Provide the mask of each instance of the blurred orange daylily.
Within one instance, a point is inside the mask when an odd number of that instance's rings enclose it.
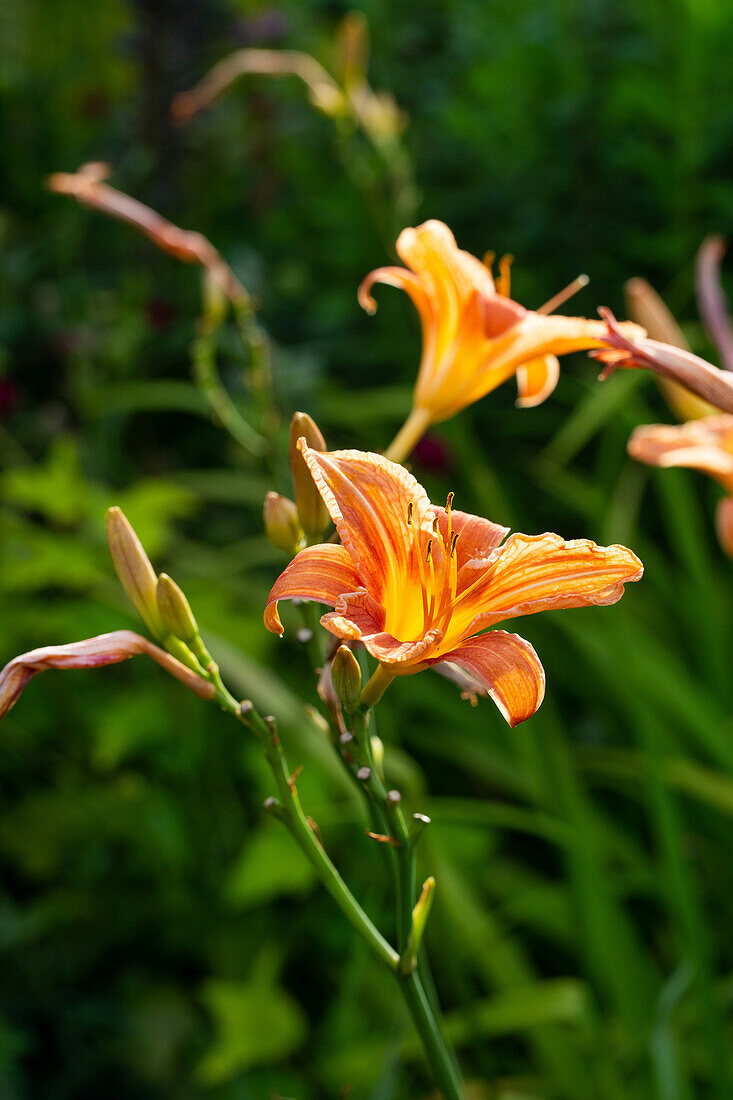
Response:
[[[415,228],[405,228],[397,240],[396,249],[407,268],[392,266],[375,269],[363,281],[358,291],[360,304],[372,314],[377,306],[370,289],[379,281],[406,290],[419,312],[423,335],[422,357],[414,395],[413,422],[421,423],[423,432],[430,423],[442,421],[481,398],[516,373],[519,394],[518,405],[531,406],[541,403],[554,390],[559,374],[558,355],[601,346],[607,330],[602,322],[547,314],[584,283],[581,279],[537,311],[528,310],[509,297],[509,262],[502,260],[496,284],[489,268],[471,254],[458,248],[451,230],[441,221],[430,220]],[[403,457],[407,449],[392,445],[388,457]],[[633,325],[629,327],[641,335],[642,330]]]
[[[631,456],[641,462],[661,467],[685,467],[699,470],[716,479],[729,493],[719,502],[716,519],[718,537],[725,551],[733,557],[733,414],[719,414],[678,425],[648,425],[636,429],[629,440],[628,451]]]
[[[614,603],[622,596],[624,583],[639,579],[644,569],[634,554],[623,546],[601,547],[587,540],[565,542],[556,534],[506,536],[509,529],[452,508],[452,493],[445,508],[432,506],[423,487],[402,467],[378,455],[354,451],[316,452],[301,439],[298,443],[332,517],[343,545],[314,545],[301,551],[277,580],[268,597],[264,618],[267,628],[278,635],[284,633],[276,605],[280,599],[307,598],[335,608],[320,620],[338,639],[359,640],[380,663],[384,679],[414,673],[442,662],[457,665],[472,676],[495,702],[511,726],[531,717],[543,700],[545,682],[544,670],[532,646],[518,635],[500,631],[480,632],[504,620],[542,610]]]

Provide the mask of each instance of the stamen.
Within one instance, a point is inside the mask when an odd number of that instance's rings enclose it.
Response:
[[[587,286],[590,280],[586,274],[581,274],[575,279],[536,310],[537,313],[546,315],[550,314],[566,301],[586,286]]]
[[[492,267],[496,257],[496,254],[494,250],[489,250],[485,252],[482,261],[483,265],[487,268],[490,273],[492,273]]]
[[[510,297],[511,278],[510,269],[514,259],[513,254],[506,254],[499,260],[499,275],[496,281],[497,290],[500,295],[506,297]]]
[[[453,492],[449,492],[447,497],[446,506],[446,512],[450,513],[453,503],[455,494]]]
[[[434,560],[432,556],[432,538],[428,542],[426,557],[426,561],[429,565],[430,579],[430,596],[426,624],[433,622],[435,611],[436,590],[435,571]]]
[[[408,504],[407,517],[407,525],[412,527],[414,507],[414,503],[412,501]]]
[[[456,544],[459,536],[459,532],[452,533],[450,552],[450,556],[451,558],[455,557],[456,551]]]

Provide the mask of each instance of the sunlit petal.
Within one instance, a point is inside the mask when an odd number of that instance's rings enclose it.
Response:
[[[542,703],[545,691],[545,674],[541,663],[533,647],[518,635],[499,630],[490,632],[465,642],[443,658],[458,665],[470,673],[493,700],[510,726],[514,726],[532,716]]]
[[[321,622],[324,627],[344,641],[360,640],[376,659],[389,666],[394,674],[411,674],[418,670],[415,666],[425,660],[442,638],[442,631],[430,630],[421,638],[411,641],[400,641],[384,629],[384,611],[365,590],[345,595],[338,603],[334,611],[323,616]]]
[[[643,565],[632,551],[620,545],[604,547],[587,540],[565,541],[556,534],[547,533],[539,536],[511,535],[474,589],[463,595],[454,615],[451,631],[466,623],[467,634],[513,617],[549,610],[615,603],[622,597],[625,583],[641,579]]]
[[[342,594],[360,588],[361,581],[348,552],[343,546],[324,544],[307,547],[298,554],[279,577],[269,594],[264,614],[264,621],[268,630],[280,635],[284,632],[278,613],[277,602],[283,599],[303,598],[334,606]]]
[[[638,461],[662,467],[673,467],[677,466],[698,469],[716,478],[733,489],[733,415],[719,414],[714,416],[693,420],[681,425],[647,425],[636,429],[630,438],[627,447],[629,454]]]
[[[416,529],[428,536],[432,529],[433,512],[426,491],[403,467],[378,455],[355,451],[315,452],[301,445],[305,458],[324,499],[342,542],[348,551],[361,578],[361,583],[377,601],[389,608],[405,595],[405,587],[417,582],[415,578],[416,561],[413,549],[413,534]],[[411,514],[408,526],[408,510]]]
[[[554,355],[543,355],[535,358],[519,366],[516,372],[518,392],[517,405],[521,407],[533,407],[542,403],[554,390],[559,379],[560,367],[558,358]]]

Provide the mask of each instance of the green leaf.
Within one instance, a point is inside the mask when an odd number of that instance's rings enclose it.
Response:
[[[255,1066],[272,1063],[286,1057],[295,1051],[304,1039],[306,1026],[304,1014],[290,996],[277,986],[263,983],[243,983],[221,980],[212,980],[205,985],[203,999],[214,1021],[215,1031],[214,1043],[198,1065],[197,1076],[204,1085],[217,1085]]]
[[[289,834],[281,829],[263,828],[248,839],[241,855],[232,870],[225,888],[225,895],[234,905],[253,906],[284,895],[301,894],[309,890],[314,880],[314,873]]]

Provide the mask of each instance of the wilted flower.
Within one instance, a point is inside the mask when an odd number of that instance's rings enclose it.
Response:
[[[74,197],[83,205],[110,215],[140,230],[158,247],[181,261],[201,264],[222,292],[234,303],[248,302],[249,295],[214,246],[200,233],[181,229],[139,201],[103,182],[112,171],[108,165],[96,162],[83,165],[76,173],[55,173],[48,177],[47,186],[52,191]]]
[[[604,364],[604,369],[600,377],[605,378],[616,368],[648,368],[662,377],[677,383],[701,397],[713,407],[728,413],[733,413],[733,372],[719,369],[699,357],[677,347],[641,336],[630,335],[618,323],[610,310],[605,308],[599,311],[607,323],[607,330],[604,349],[591,351],[591,356]]]
[[[423,349],[413,401],[412,426],[405,439],[393,443],[388,457],[404,457],[429,424],[446,419],[516,375],[521,406],[533,406],[542,402],[554,389],[559,375],[558,354],[601,346],[606,330],[601,322],[548,314],[583,282],[582,278],[538,311],[528,310],[509,297],[509,264],[504,258],[496,284],[489,268],[471,254],[458,248],[453,234],[444,223],[433,219],[415,228],[407,228],[400,234],[395,248],[408,268],[392,266],[374,269],[359,287],[359,302],[371,314],[377,309],[370,290],[377,281],[404,289],[417,307],[422,327]]]
[[[674,346],[686,351],[690,351],[686,338],[669,309],[651,285],[644,278],[636,277],[627,281],[624,287],[627,315],[645,329],[648,338]],[[715,411],[714,407],[684,387],[664,377],[659,377],[658,381],[666,401],[677,418],[684,421],[712,415]]]
[[[0,720],[13,707],[26,685],[35,675],[48,669],[83,669],[101,667],[117,663],[139,654],[148,655],[172,675],[202,698],[211,699],[216,695],[214,686],[191,671],[170,655],[142,636],[127,630],[120,630],[66,645],[42,647],[23,654],[10,661],[0,672]]]
[[[502,631],[480,632],[504,620],[542,610],[614,603],[622,596],[624,583],[639,579],[643,570],[634,553],[622,546],[601,547],[587,540],[565,542],[556,534],[506,536],[507,528],[453,509],[451,493],[445,508],[432,506],[423,487],[402,467],[378,455],[354,451],[316,452],[301,439],[300,447],[344,545],[316,545],[301,551],[276,582],[268,598],[264,617],[267,628],[277,634],[284,632],[276,606],[279,599],[307,598],[335,608],[321,619],[322,625],[342,640],[360,640],[381,665],[385,678],[411,674],[441,662],[458,665],[469,673],[493,699],[511,726],[531,716],[542,702],[545,681],[543,668],[532,646],[519,636]]]
[[[716,479],[729,494],[719,502],[717,514],[717,528],[720,541],[727,553],[733,556],[733,494],[733,453],[733,415],[718,414],[704,419],[693,420],[681,425],[647,425],[636,429],[629,440],[628,449],[630,455],[639,461],[660,467],[685,467],[699,470]]]

